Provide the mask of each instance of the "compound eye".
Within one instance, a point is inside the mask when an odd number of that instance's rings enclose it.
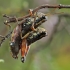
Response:
[[[10,44],[11,47],[14,47],[15,45],[14,41],[13,43],[12,41]]]

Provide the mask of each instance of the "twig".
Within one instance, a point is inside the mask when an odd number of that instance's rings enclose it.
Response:
[[[4,41],[8,38],[9,38],[12,32],[13,31],[9,32],[10,33],[5,36],[0,35],[0,37],[2,37],[3,38],[0,43],[0,47]]]
[[[36,12],[41,9],[46,8],[60,8],[58,9],[66,8],[70,8],[70,5],[61,5],[63,4],[56,5],[52,5],[46,4],[41,6],[40,6],[34,9],[32,13],[34,14]],[[4,16],[4,17],[8,17],[9,19],[9,21],[7,22],[4,23],[16,22],[16,18],[14,17],[9,18],[8,16]],[[18,21],[20,21],[26,18],[32,16],[29,14],[27,15],[26,15],[22,17],[17,18]]]

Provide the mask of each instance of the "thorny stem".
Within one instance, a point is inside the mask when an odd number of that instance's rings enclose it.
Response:
[[[4,41],[8,38],[9,38],[10,34],[11,36],[12,31],[10,32],[8,32],[10,33],[5,36],[0,35],[1,38],[3,38],[0,43],[0,47]]]
[[[40,6],[34,9],[33,10],[33,14],[39,10],[45,8],[60,8],[58,9],[66,8],[70,8],[70,5],[61,5],[63,4],[56,5],[52,5],[47,4]],[[29,14],[27,15],[26,15],[22,17],[17,18],[18,21],[20,21],[26,18],[32,16]],[[15,17],[9,18],[9,21],[7,22],[4,23],[16,22],[17,22]],[[7,17],[9,16],[5,16],[3,17]]]

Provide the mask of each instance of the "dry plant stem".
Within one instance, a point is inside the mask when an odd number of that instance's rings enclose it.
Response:
[[[46,8],[60,8],[58,9],[66,8],[70,8],[70,5],[61,5],[63,4],[56,5],[52,5],[46,4],[41,6],[40,6],[34,9],[32,13],[34,14],[36,12],[41,9]],[[20,21],[26,18],[31,16],[29,13],[28,15],[21,17],[17,18],[18,21]],[[14,17],[10,19],[12,20],[6,23],[15,22],[16,22],[16,18],[15,19]]]
[[[60,8],[58,9],[65,8],[70,8],[70,5],[60,5],[62,4],[58,5],[52,5],[47,4],[40,6],[36,8],[33,10],[33,14],[39,10],[45,8]],[[20,21],[24,19],[25,18],[30,17],[30,14],[27,15],[19,18],[18,17],[18,21]]]
[[[0,35],[1,38],[3,38],[0,43],[0,47],[4,41],[8,38],[9,38],[12,32],[11,30],[9,33],[10,34],[8,34],[5,36]]]

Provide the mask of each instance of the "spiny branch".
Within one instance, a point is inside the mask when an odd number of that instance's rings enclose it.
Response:
[[[4,41],[8,38],[9,38],[10,34],[11,36],[12,31],[10,32],[8,32],[10,33],[5,36],[0,35],[1,38],[3,38],[0,43],[0,47]]]
[[[63,4],[56,5],[52,5],[46,4],[41,6],[40,6],[34,9],[33,10],[32,12],[33,14],[39,10],[45,8],[60,8],[58,9],[66,8],[70,8],[70,5],[61,5]],[[5,15],[2,17],[6,17],[10,19],[6,22],[4,23],[16,22],[17,22],[15,17],[11,17],[11,19],[9,16]],[[27,15],[26,15],[22,17],[17,18],[18,21],[20,21],[26,18],[32,16],[29,14]]]

